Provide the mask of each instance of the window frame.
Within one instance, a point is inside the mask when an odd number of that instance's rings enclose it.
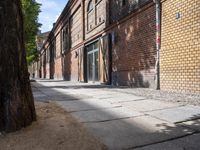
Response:
[[[121,0],[121,7],[125,7],[127,3],[126,4],[126,0]]]
[[[61,34],[61,40],[62,38],[61,42],[62,40],[61,45],[61,49],[62,47],[61,52],[64,53],[68,50],[68,46],[67,45],[69,44],[68,39],[69,33],[68,28],[69,28],[67,24],[65,27],[63,27]]]
[[[90,0],[87,6],[87,13],[90,13],[94,8],[93,0]]]
[[[88,2],[87,9],[87,21],[86,19],[87,23],[86,22],[87,26],[87,32],[89,32],[101,24],[105,22],[104,18],[103,20],[102,17],[97,17],[97,6],[103,1],[101,0],[91,0]],[[93,14],[95,18],[94,19],[94,24],[90,24],[89,21],[90,12],[91,13],[95,13]],[[89,8],[91,4],[92,2],[93,4],[93,5],[92,9],[89,9]],[[98,20],[101,19],[101,21]]]

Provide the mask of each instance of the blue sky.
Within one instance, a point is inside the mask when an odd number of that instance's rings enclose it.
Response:
[[[42,12],[40,13],[39,17],[39,21],[42,25],[41,29],[43,33],[44,32],[49,31],[52,29],[53,24],[58,18],[60,14],[64,8],[68,1],[69,0],[35,0],[39,3],[42,4],[41,9]]]

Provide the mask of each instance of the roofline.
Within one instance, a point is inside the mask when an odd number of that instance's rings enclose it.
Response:
[[[49,33],[48,37],[44,43],[41,49],[40,50],[41,53],[42,49],[44,49],[44,47],[50,39],[51,36],[54,32],[58,26],[60,22],[66,14],[68,14],[69,9],[71,5],[71,3],[72,5],[74,1],[78,1],[76,0],[69,0],[65,6],[62,12],[56,22],[51,31],[49,31]]]

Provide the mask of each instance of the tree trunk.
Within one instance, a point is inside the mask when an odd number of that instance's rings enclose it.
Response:
[[[0,3],[0,64],[0,131],[11,132],[18,130],[29,125],[36,120],[35,108],[29,79],[29,75],[27,67],[25,48],[24,44],[23,21],[21,9],[21,5],[20,0],[1,0]]]

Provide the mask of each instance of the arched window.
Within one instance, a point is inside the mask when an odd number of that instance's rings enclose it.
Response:
[[[87,31],[91,30],[94,26],[94,19],[95,11],[93,11],[95,6],[93,2],[93,0],[91,0],[88,2],[87,11]]]
[[[89,12],[93,10],[93,4],[92,0],[90,0],[89,4],[88,2],[88,7],[87,12]]]

